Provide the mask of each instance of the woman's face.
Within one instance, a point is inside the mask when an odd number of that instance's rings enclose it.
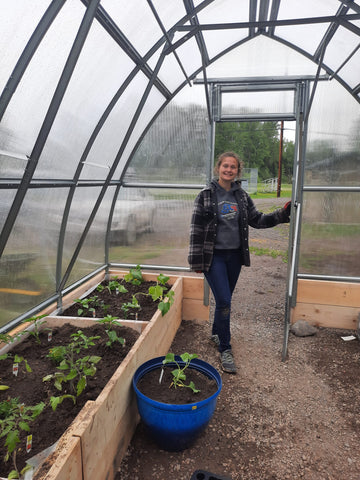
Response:
[[[218,169],[219,171],[219,180],[221,181],[230,182],[234,181],[238,173],[239,168],[237,160],[233,157],[225,157],[220,165]]]

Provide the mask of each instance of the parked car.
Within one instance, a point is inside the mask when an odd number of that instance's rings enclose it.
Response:
[[[126,245],[130,245],[134,243],[138,235],[142,233],[154,231],[154,223],[156,211],[155,200],[145,189],[139,188],[122,188],[120,192],[118,199],[117,199],[112,222],[111,233],[111,238],[113,243],[120,243]]]

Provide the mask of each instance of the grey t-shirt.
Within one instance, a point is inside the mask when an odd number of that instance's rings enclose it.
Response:
[[[217,197],[218,221],[217,233],[215,245],[215,249],[238,249],[240,246],[240,240],[238,219],[239,213],[238,204],[234,194],[234,190],[239,189],[238,185],[234,184],[229,192],[227,191],[218,184],[217,185],[216,193]]]

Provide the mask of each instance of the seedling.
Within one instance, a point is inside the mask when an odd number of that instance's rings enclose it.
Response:
[[[110,293],[114,291],[117,293],[125,293],[128,291],[121,283],[116,280],[112,280],[110,281],[109,282],[107,288],[109,292]]]
[[[141,272],[141,268],[140,265],[137,265],[136,268],[132,268],[128,271],[130,272],[123,277],[125,281],[134,285],[140,285],[144,280]]]
[[[27,372],[32,372],[32,370],[30,366],[25,358],[20,356],[16,354],[14,355],[11,353],[6,353],[0,356],[0,360],[4,360],[8,358],[13,358],[13,365],[18,364],[19,364],[22,362],[24,362],[25,368]]]
[[[45,407],[45,403],[41,402],[34,406],[26,406],[20,403],[18,398],[10,398],[1,402],[0,403],[0,438],[5,438],[5,446],[7,450],[4,459],[6,463],[12,455],[14,469],[9,473],[8,478],[11,479],[20,478],[29,467],[25,467],[23,470],[19,471],[17,467],[16,460],[17,446],[20,441],[20,430],[28,432],[30,431],[30,423],[42,412]]]
[[[125,319],[127,319],[129,314],[130,310],[138,310],[141,308],[137,299],[136,298],[135,293],[132,298],[132,302],[123,303],[121,306],[121,310],[123,311]]]
[[[79,316],[85,316],[90,313],[95,314],[95,307],[99,306],[99,301],[98,296],[94,296],[89,298],[81,299],[76,299],[74,303],[79,304],[80,307],[79,307],[77,312]]]
[[[181,368],[179,363],[177,362],[173,353],[168,353],[162,363],[165,365],[169,363],[176,363],[177,368],[171,371],[173,377],[169,388],[174,387],[175,389],[179,387],[184,387],[189,388],[195,393],[201,392],[196,388],[194,382],[192,381],[187,385],[185,384],[186,378],[185,370],[188,368],[191,361],[192,360],[198,357],[198,354],[193,354],[185,353],[179,356],[185,364]],[[158,382],[161,383],[161,380]]]
[[[54,385],[60,392],[62,389],[62,384],[68,382],[71,390],[78,396],[83,392],[87,384],[86,380],[88,376],[94,376],[96,372],[96,365],[101,359],[101,357],[88,355],[78,358],[77,357],[83,349],[88,349],[89,346],[95,345],[94,341],[100,336],[88,337],[80,330],[76,333],[71,335],[75,340],[66,346],[61,345],[51,349],[47,356],[59,364],[57,368],[59,371],[44,377],[42,381],[47,381],[54,380]]]
[[[7,344],[10,344],[14,342],[19,335],[13,336],[9,334],[5,333],[1,333],[0,336],[0,342]]]
[[[114,344],[112,343],[118,342],[122,345],[124,346],[125,344],[125,339],[121,337],[118,337],[117,332],[110,327],[115,326],[121,326],[121,323],[117,321],[117,317],[114,317],[110,315],[108,315],[102,319],[98,320],[98,323],[105,324],[105,329],[109,339],[106,343],[106,345],[110,347]]]
[[[33,330],[27,330],[20,333],[21,335],[23,334],[27,334],[27,333],[34,337],[37,343],[41,345],[41,341],[39,335],[39,327],[46,322],[45,320],[41,321],[38,320],[41,320],[44,316],[45,318],[46,314],[42,314],[44,315],[34,316],[25,320],[21,323],[32,323],[34,327]],[[51,329],[46,329],[49,330]]]
[[[159,301],[158,308],[162,314],[163,317],[169,310],[174,301],[174,291],[170,290],[166,287],[166,284],[169,279],[170,278],[161,274],[157,278],[157,285],[150,287],[148,291],[154,301]]]

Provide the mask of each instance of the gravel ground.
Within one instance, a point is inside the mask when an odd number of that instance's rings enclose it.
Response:
[[[205,431],[192,448],[176,453],[160,450],[149,438],[140,422],[116,480],[190,480],[193,472],[199,469],[212,474],[214,480],[225,477],[232,480],[360,480],[360,421],[358,417],[360,344],[358,340],[345,341],[341,338],[354,332],[320,328],[312,337],[300,337],[290,334],[287,361],[281,361],[283,341],[284,305],[286,287],[287,264],[280,258],[252,255],[252,267],[243,269],[233,297],[232,314],[232,345],[238,368],[236,376],[222,373],[223,385],[214,415]],[[209,340],[210,325],[183,321],[171,348],[174,353],[194,352],[220,370],[219,355]],[[269,230],[251,231],[251,246],[287,250],[287,226],[279,226]],[[214,307],[211,303],[211,315]]]

